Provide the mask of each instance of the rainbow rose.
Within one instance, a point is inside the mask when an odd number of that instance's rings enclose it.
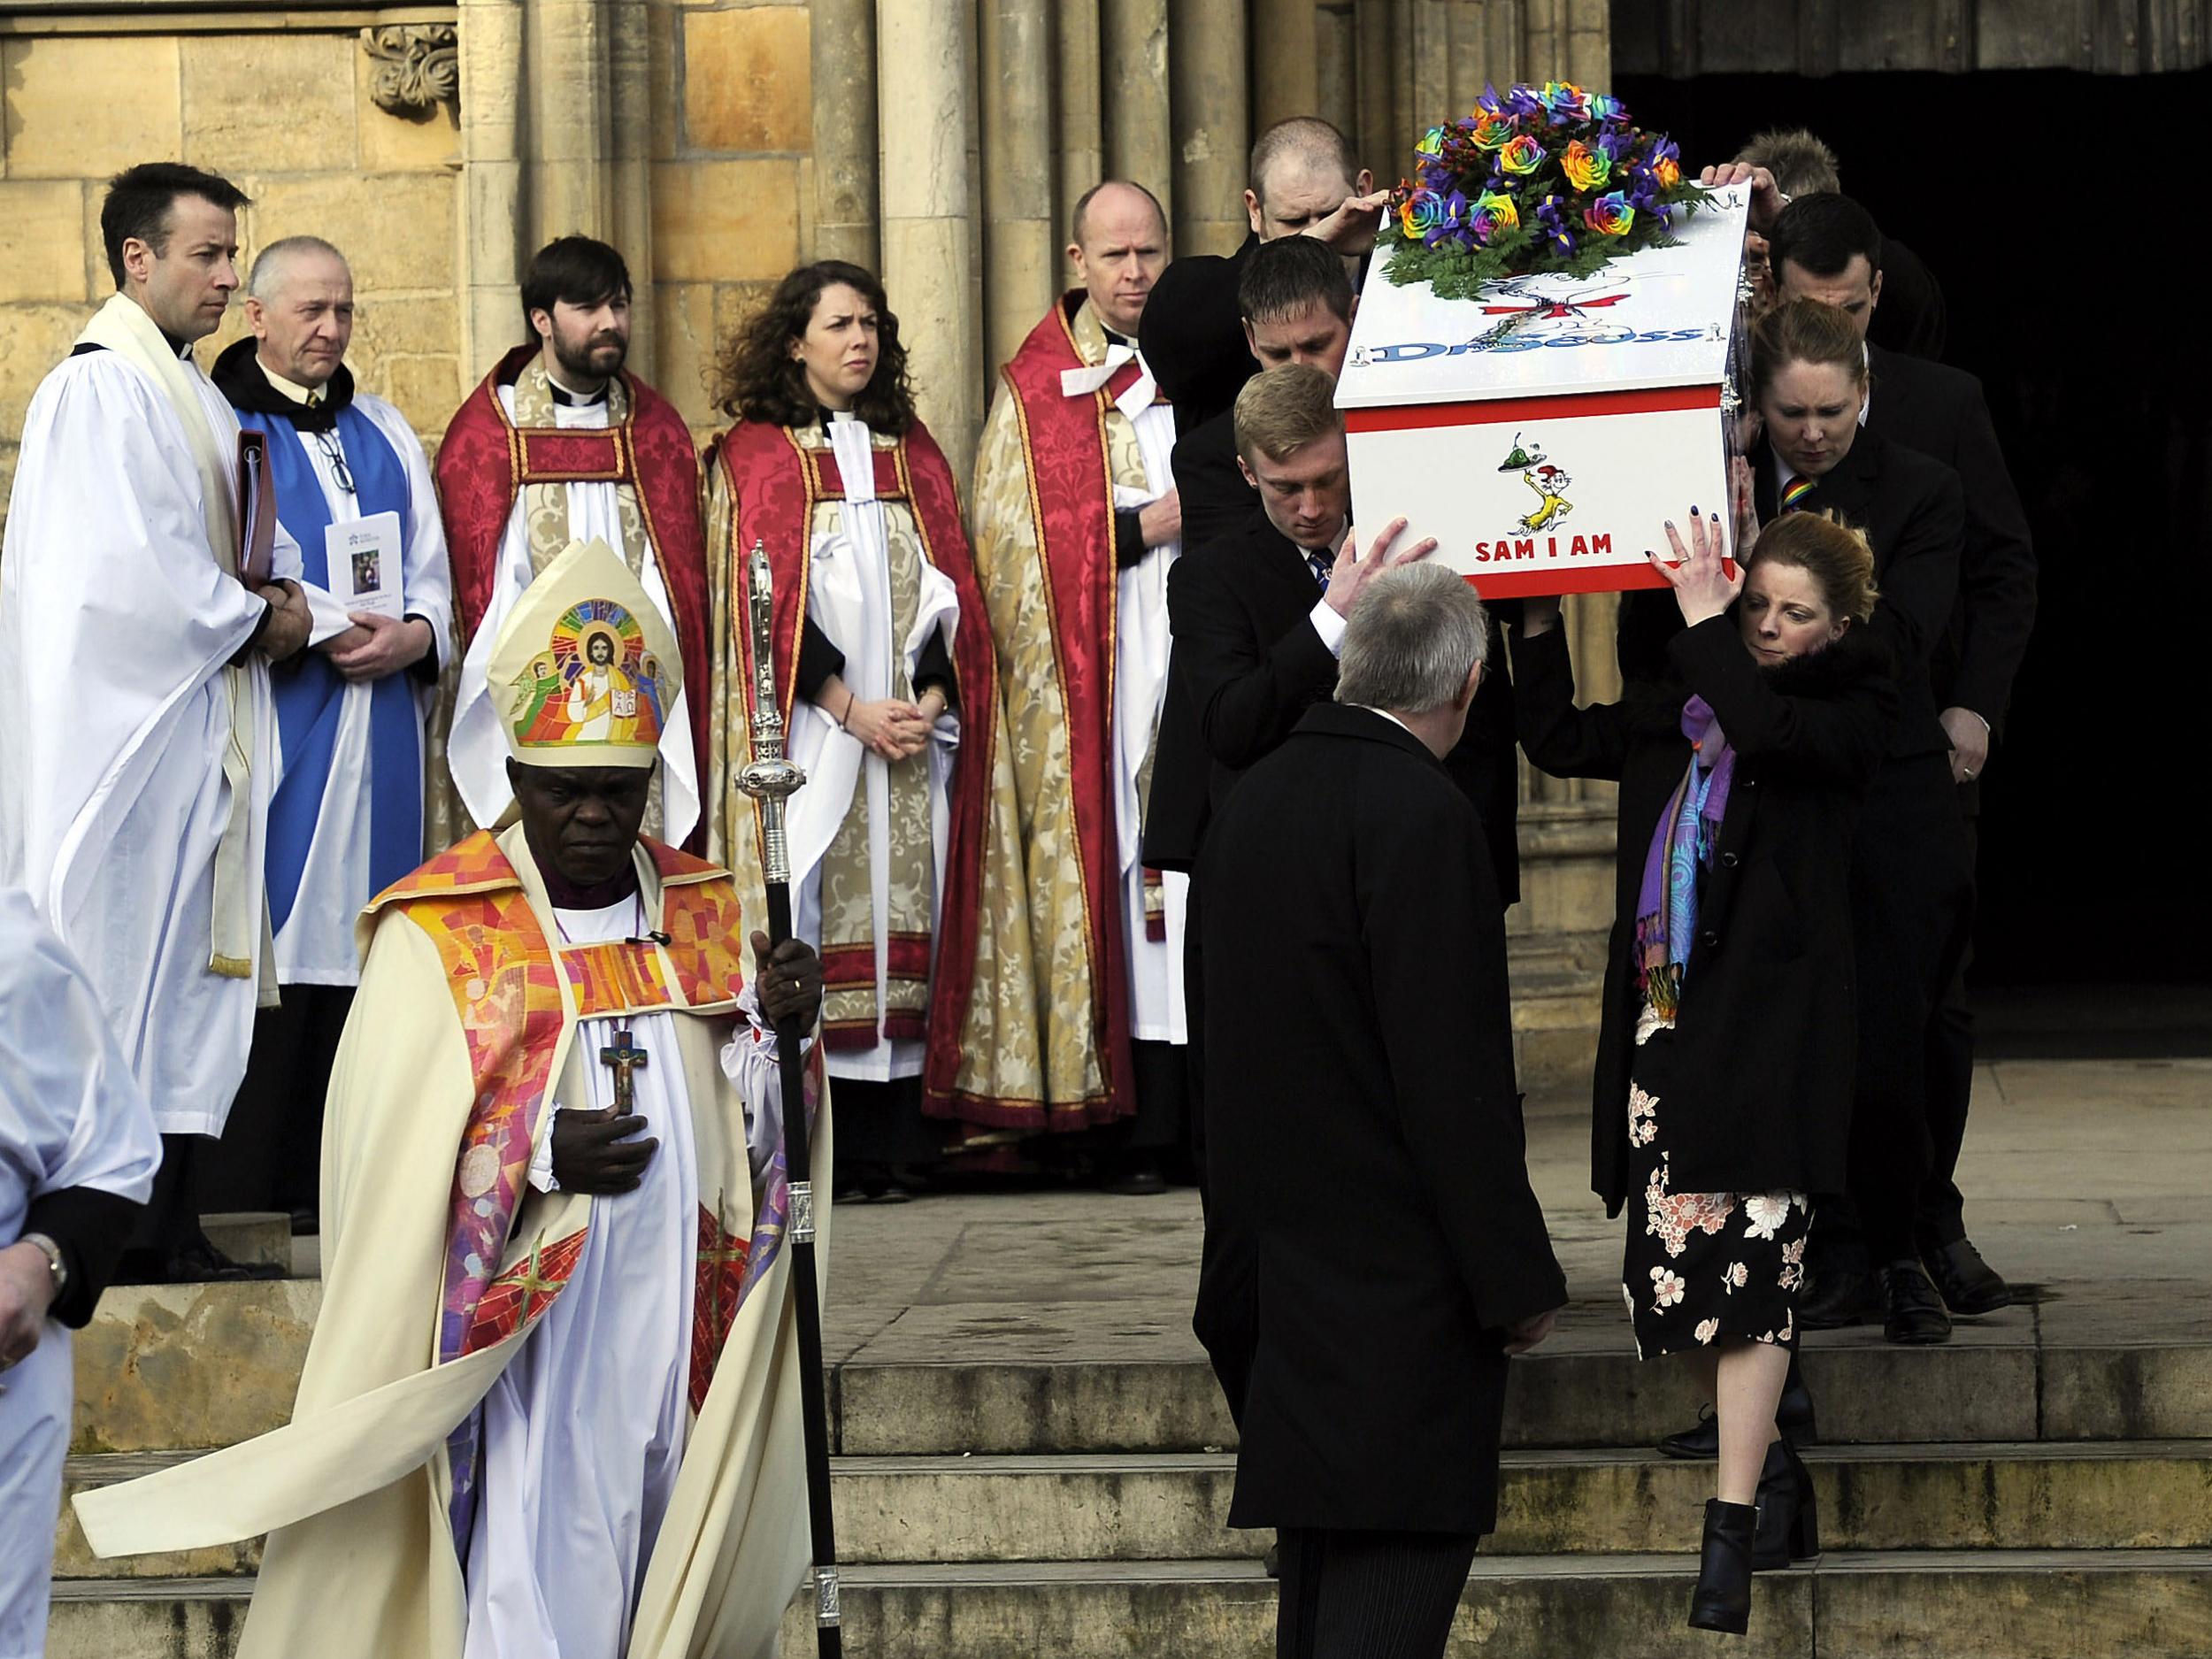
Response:
[[[1678,148],[1671,138],[1662,137],[1654,145],[1647,159],[1647,164],[1662,188],[1671,191],[1679,184],[1681,176]]]
[[[1603,150],[1594,150],[1578,139],[1570,143],[1562,159],[1562,171],[1577,190],[1594,190],[1602,186],[1610,175],[1612,159]]]
[[[1432,127],[1415,148],[1415,153],[1425,158],[1438,158],[1443,154],[1446,135],[1445,129],[1440,126]]]
[[[1471,119],[1471,141],[1479,150],[1496,151],[1503,148],[1514,136],[1515,120],[1509,116],[1494,110],[1479,110]]]
[[[1617,237],[1626,234],[1634,221],[1636,212],[1623,191],[1616,190],[1601,197],[1585,211],[1583,220],[1587,227],[1602,234]]]
[[[1547,157],[1548,151],[1531,135],[1523,134],[1511,139],[1499,152],[1498,165],[1507,173],[1524,177],[1533,173]]]
[[[1626,125],[1629,121],[1628,112],[1623,102],[1616,97],[1601,94],[1591,94],[1588,99],[1588,118],[1594,121],[1615,125]]]
[[[1432,189],[1416,189],[1400,204],[1399,216],[1402,233],[1407,240],[1426,240],[1432,233],[1442,228],[1448,215],[1445,199]]]
[[[1486,193],[1477,200],[1468,216],[1468,225],[1479,244],[1487,246],[1498,237],[1519,228],[1518,209],[1509,196]]]
[[[1538,96],[1545,110],[1555,122],[1563,124],[1588,119],[1590,111],[1590,96],[1585,90],[1574,83],[1548,82]]]

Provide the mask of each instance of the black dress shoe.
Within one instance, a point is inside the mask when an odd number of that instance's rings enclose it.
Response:
[[[1267,1578],[1278,1580],[1282,1577],[1279,1539],[1270,1544],[1263,1558],[1263,1571]]]
[[[1752,1549],[1757,1511],[1755,1505],[1730,1503],[1714,1498],[1706,1504],[1699,1575],[1687,1622],[1694,1628],[1742,1634],[1747,1630],[1753,1564]]]
[[[1916,1260],[1904,1259],[1885,1264],[1876,1273],[1885,1309],[1883,1334],[1893,1344],[1928,1345],[1948,1341],[1952,1329],[1950,1318],[1927,1275]]]
[[[159,1282],[176,1284],[219,1283],[276,1280],[288,1277],[285,1268],[276,1263],[244,1263],[234,1260],[203,1237],[170,1254],[163,1262]]]
[[[1970,1317],[1995,1312],[2011,1305],[2012,1294],[2008,1283],[1988,1265],[1970,1240],[1962,1238],[1952,1243],[1922,1249],[1921,1260],[1951,1315]]]
[[[289,1225],[292,1237],[311,1237],[319,1235],[319,1223],[318,1210],[310,1207],[302,1207],[289,1211]]]
[[[1814,1281],[1796,1310],[1796,1327],[1801,1330],[1824,1330],[1846,1328],[1872,1322],[1882,1317],[1885,1305],[1879,1286],[1873,1274],[1840,1270],[1823,1271]]]
[[[1756,1496],[1757,1520],[1755,1529],[1752,1558],[1754,1571],[1773,1571],[1816,1558],[1819,1553],[1816,1495],[1809,1473],[1793,1448],[1784,1439],[1770,1443]]]
[[[1797,1446],[1816,1441],[1814,1404],[1793,1356],[1785,1388],[1777,1406],[1777,1425],[1784,1439]],[[1663,1455],[1686,1461],[1712,1461],[1718,1456],[1718,1426],[1711,1407],[1702,1405],[1696,1425],[1664,1438],[1656,1448]]]
[[[1109,1161],[1101,1171],[1098,1184],[1100,1192],[1113,1195],[1152,1195],[1164,1193],[1167,1184],[1157,1158],[1148,1154],[1141,1154]]]

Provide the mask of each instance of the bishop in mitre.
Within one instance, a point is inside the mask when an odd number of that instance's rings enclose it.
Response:
[[[756,979],[746,984],[738,897],[725,872],[639,833],[662,731],[681,687],[675,643],[639,581],[603,542],[564,550],[512,607],[488,664],[510,747],[518,823],[471,836],[377,898],[360,925],[367,959],[329,1092],[322,1202],[326,1294],[289,1426],[181,1468],[78,1500],[87,1538],[103,1555],[182,1548],[270,1532],[241,1659],[483,1659],[518,1655],[734,1659],[766,1655],[808,1558],[799,1389],[774,1022],[818,1018],[821,967],[810,947],[750,935]],[[830,1156],[827,1111],[816,1113],[818,1156]]]

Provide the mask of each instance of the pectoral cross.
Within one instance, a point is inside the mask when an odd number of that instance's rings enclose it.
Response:
[[[626,1027],[614,1032],[614,1043],[601,1049],[600,1059],[613,1072],[615,1080],[615,1107],[618,1115],[628,1116],[634,1112],[634,1071],[647,1065],[649,1060],[649,1052],[634,1045],[631,1031]]]

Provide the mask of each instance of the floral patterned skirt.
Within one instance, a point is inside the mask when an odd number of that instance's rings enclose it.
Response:
[[[1675,1111],[1695,1112],[1695,1102],[1675,1091],[1665,1062],[1672,1047],[1672,1030],[1646,1012],[1627,1105],[1632,1166],[1647,1172],[1644,1194],[1629,1201],[1623,1286],[1640,1358],[1688,1350],[1732,1338],[1794,1347],[1794,1308],[1804,1277],[1803,1257],[1813,1212],[1807,1194],[1786,1191],[1749,1194],[1675,1192],[1671,1188],[1666,1123]]]

